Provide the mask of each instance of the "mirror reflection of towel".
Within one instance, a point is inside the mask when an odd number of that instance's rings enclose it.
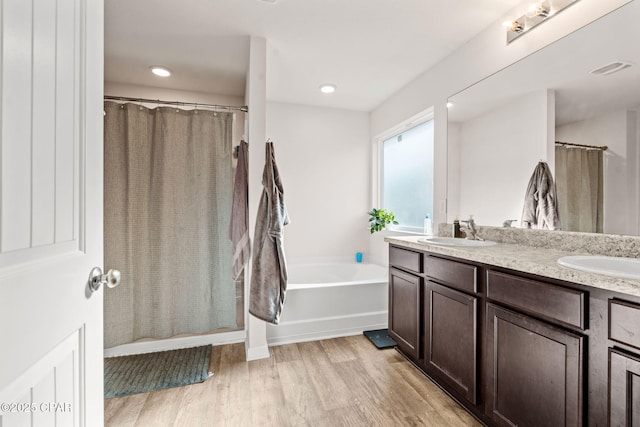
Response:
[[[525,196],[522,217],[522,228],[529,228],[556,230],[560,230],[561,226],[558,209],[556,189],[551,171],[547,163],[541,161],[537,165],[529,182]]]

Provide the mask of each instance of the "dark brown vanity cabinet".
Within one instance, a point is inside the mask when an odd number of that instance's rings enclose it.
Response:
[[[477,404],[477,314],[478,298],[433,282],[429,280],[426,284],[425,299],[425,369],[430,372],[435,371],[442,380],[473,404]]]
[[[585,343],[585,337],[579,332],[585,325],[586,297],[585,292],[492,270],[487,270],[487,318],[486,335],[487,349],[486,408],[487,414],[497,425],[512,426],[583,426]],[[568,326],[579,331],[570,331]]]
[[[487,414],[494,420],[496,425],[513,426],[582,426],[584,337],[538,320],[526,315],[489,304],[487,308],[487,322],[488,375],[486,387],[487,395]]]
[[[389,271],[389,313],[388,322],[389,336],[397,342],[400,349],[407,355],[417,361],[422,357],[421,334],[422,312],[421,305],[423,290],[423,279],[419,275],[422,269],[422,254],[420,253],[399,248],[391,247],[389,257],[391,267]]]
[[[640,426],[640,355],[634,353],[640,352],[640,305],[621,300],[611,299],[609,303],[609,338],[616,347],[609,348],[609,426]],[[621,347],[632,347],[632,349],[620,348]]]
[[[605,322],[606,300],[599,304],[597,312],[589,314],[590,298],[588,288],[458,259],[434,253],[409,250],[391,245],[390,250],[390,297],[389,324],[390,334],[399,344],[399,349],[416,363],[432,379],[487,425],[494,426],[566,426],[603,425],[606,419],[605,408],[606,372]],[[633,411],[639,411],[640,381],[640,357],[612,350],[611,375],[624,384],[611,388],[612,399],[628,402],[623,409],[612,404],[612,409],[624,412],[626,419],[639,420]],[[598,351],[598,363],[593,376],[587,376],[587,355]],[[598,331],[590,337],[589,323]],[[640,329],[640,317],[636,326]]]
[[[389,336],[394,339],[402,351],[409,356],[416,360],[420,358],[421,349],[420,342],[420,332],[421,314],[420,305],[422,282],[421,278],[393,268],[391,268],[389,273],[390,277],[389,284],[389,318],[388,322]]]
[[[609,426],[631,426],[635,427],[640,426],[640,356],[624,353],[615,349],[610,349],[609,354],[610,369],[609,388]]]
[[[478,355],[478,310],[479,298],[474,295],[477,289],[477,267],[433,256],[425,256],[424,267],[426,277],[424,307],[424,339],[425,345],[424,368],[428,373],[446,383],[448,388],[475,405],[478,401],[477,397]]]

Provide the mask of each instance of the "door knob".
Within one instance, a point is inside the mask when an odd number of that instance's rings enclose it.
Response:
[[[121,275],[120,271],[115,269],[111,269],[104,275],[100,267],[95,267],[90,271],[89,282],[89,287],[93,293],[98,290],[102,284],[106,284],[110,288],[114,288],[120,283],[121,279]]]

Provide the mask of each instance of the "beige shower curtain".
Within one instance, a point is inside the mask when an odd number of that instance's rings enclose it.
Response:
[[[562,146],[556,146],[555,153],[556,184],[560,217],[563,231],[595,232],[603,233],[603,154],[602,150]]]
[[[104,203],[105,269],[116,268],[122,271],[122,284],[105,292],[105,348],[130,343],[142,338],[165,338],[181,334],[203,333],[222,327],[235,327],[235,287],[231,275],[231,245],[228,239],[232,194],[231,140],[233,121],[232,113],[205,111],[188,111],[166,107],[150,109],[137,105],[105,102],[105,178]]]

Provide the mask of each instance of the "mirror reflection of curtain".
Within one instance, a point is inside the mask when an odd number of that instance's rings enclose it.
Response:
[[[232,141],[233,113],[206,111],[189,111],[166,107],[150,109],[137,105],[105,102],[104,151],[104,213],[105,269],[116,268],[122,271],[122,282],[119,287],[105,291],[105,348],[133,342],[141,338],[165,338],[181,334],[205,333],[223,327],[236,327],[235,286],[231,275],[232,252],[228,234],[232,196]]]
[[[556,184],[559,210],[563,231],[595,232],[603,233],[603,151],[596,149],[588,149],[576,147],[556,146],[555,153]]]

